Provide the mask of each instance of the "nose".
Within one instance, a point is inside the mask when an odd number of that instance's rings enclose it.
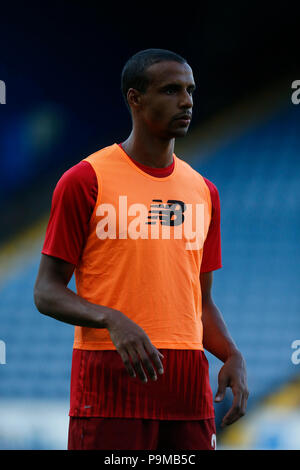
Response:
[[[191,109],[193,106],[193,98],[191,94],[186,90],[184,91],[183,91],[179,105],[181,109]]]

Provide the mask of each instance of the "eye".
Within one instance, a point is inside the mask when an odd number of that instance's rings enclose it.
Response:
[[[165,86],[164,86],[161,91],[165,94],[169,95],[173,95],[177,93],[180,89],[180,88],[181,87],[176,84],[169,84]]]
[[[194,95],[193,94],[195,90],[195,87],[191,87],[187,89],[187,90],[190,95]]]
[[[176,93],[177,89],[176,87],[170,86],[171,87],[167,87],[165,90],[166,94],[171,95]]]

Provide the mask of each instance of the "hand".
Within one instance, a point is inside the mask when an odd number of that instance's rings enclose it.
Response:
[[[221,427],[232,424],[240,418],[245,415],[246,411],[247,401],[249,394],[247,386],[246,368],[244,360],[241,353],[237,352],[230,356],[226,361],[220,371],[218,377],[218,390],[215,397],[215,402],[221,402],[224,398],[227,386],[232,389],[233,397],[233,402],[232,406],[222,420]]]
[[[157,377],[155,369],[150,359],[151,358],[159,374],[163,374],[163,367],[161,360],[164,356],[156,349],[143,329],[125,315],[118,311],[114,311],[109,320],[107,328],[109,332],[111,339],[120,355],[127,370],[130,376],[134,378],[137,374],[141,380],[145,383],[148,381],[143,366],[145,367],[151,379],[155,381]]]

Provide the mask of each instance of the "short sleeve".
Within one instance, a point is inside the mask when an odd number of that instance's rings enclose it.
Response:
[[[97,198],[98,188],[97,178],[94,170],[88,162],[82,161],[65,172],[59,180],[54,190],[52,198],[51,210],[42,251],[42,254],[53,256],[64,260],[74,265],[77,265],[87,236],[90,218],[94,209]]]
[[[220,217],[220,200],[219,193],[217,188],[212,182],[205,178],[204,177],[205,182],[208,187],[210,191],[212,206],[212,213],[211,220],[207,236],[204,244],[203,251],[203,255],[201,267],[201,273],[213,271],[222,268],[221,249],[221,240]]]

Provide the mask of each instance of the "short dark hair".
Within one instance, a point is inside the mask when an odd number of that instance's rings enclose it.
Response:
[[[121,76],[121,88],[124,99],[127,106],[130,110],[127,98],[127,93],[130,88],[133,88],[143,93],[145,93],[150,81],[146,71],[151,65],[164,61],[175,61],[181,63],[187,63],[187,61],[181,56],[171,51],[163,49],[146,49],[135,54],[128,60],[123,68]]]

